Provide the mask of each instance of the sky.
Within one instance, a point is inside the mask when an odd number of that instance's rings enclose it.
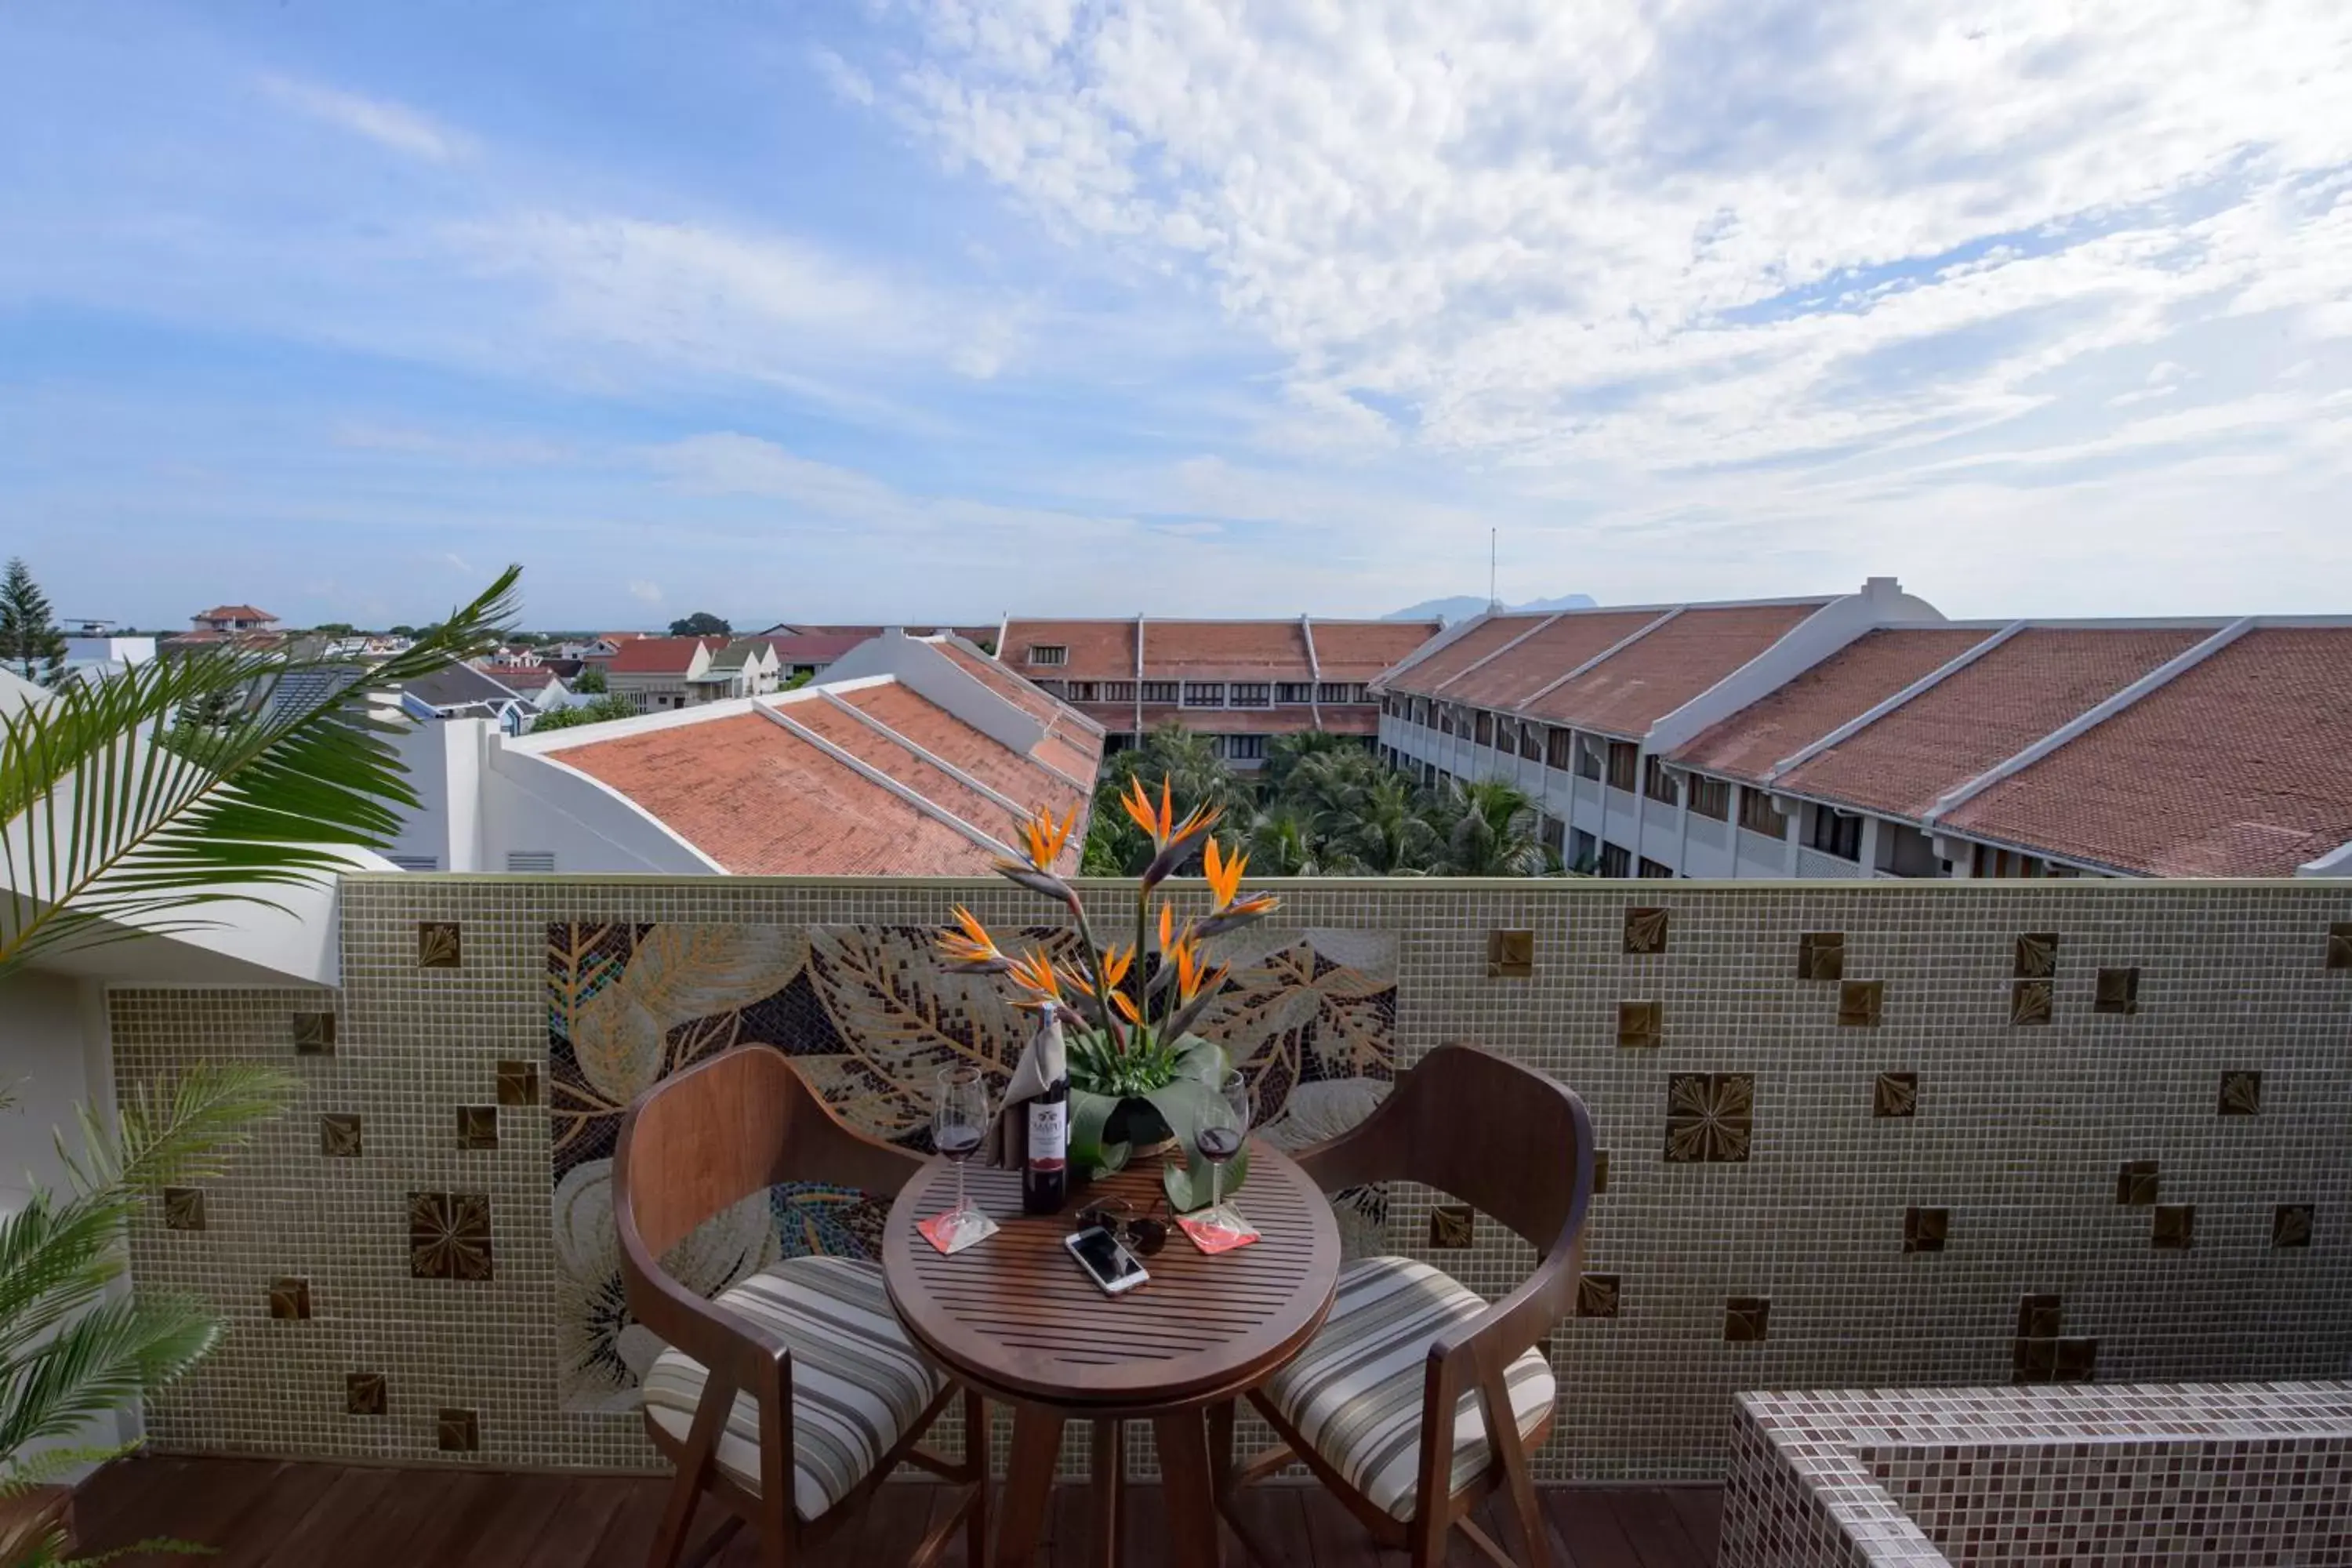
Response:
[[[1486,587],[1490,530],[1507,601],[1580,592],[1617,604],[1840,592],[1887,574],[1953,616],[2344,612],[2352,575],[2352,7],[2340,0],[1885,3],[1853,0],[1271,0],[437,3],[15,1],[0,9],[0,553],[25,556],[61,615],[168,626],[216,602],[253,602],[295,624],[423,622],[520,561],[530,626],[622,630],[706,609],[735,621],[981,622],[1023,614],[1365,615]]]

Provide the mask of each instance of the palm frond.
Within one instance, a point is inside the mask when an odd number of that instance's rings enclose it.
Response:
[[[383,847],[416,800],[384,728],[368,716],[363,689],[333,690],[306,702],[246,704],[250,693],[277,694],[291,676],[327,666],[227,647],[145,664],[66,689],[0,719],[0,974],[41,952],[147,932],[184,931],[208,925],[207,907],[228,902],[269,904],[265,889],[317,883],[346,864],[338,848]],[[404,651],[368,673],[369,687],[404,683],[488,650],[512,623],[518,568],[510,567],[487,590]],[[178,716],[231,703],[239,710],[217,728],[173,733]]]
[[[22,1210],[0,1221],[0,1388],[5,1387],[14,1371],[35,1354],[53,1329],[97,1301],[124,1267],[117,1243],[133,1198],[121,1192],[60,1204],[39,1193]]]
[[[59,1139],[58,1154],[79,1191],[88,1195],[116,1188],[148,1194],[165,1186],[222,1175],[226,1155],[252,1143],[257,1124],[283,1111],[299,1087],[299,1080],[285,1072],[256,1063],[205,1060],[191,1065],[173,1080],[133,1084],[121,1095],[117,1112],[118,1131],[110,1136],[85,1109],[79,1113],[84,1152],[77,1158]]]
[[[87,1421],[110,1413],[135,1397],[173,1382],[210,1350],[220,1333],[220,1321],[200,1302],[174,1296],[156,1295],[109,1300],[95,1306],[62,1328],[38,1350],[0,1376],[0,1454],[15,1453],[31,1442],[73,1436]]]

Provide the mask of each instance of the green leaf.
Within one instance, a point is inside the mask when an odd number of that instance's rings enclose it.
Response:
[[[1231,1070],[1230,1059],[1223,1046],[1198,1037],[1187,1036],[1183,1039],[1174,1069],[1176,1079],[1195,1081],[1215,1089],[1222,1085],[1225,1074]]]
[[[1125,1142],[1105,1142],[1106,1128],[1122,1101],[1117,1097],[1098,1094],[1072,1086],[1069,1094],[1069,1131],[1068,1157],[1074,1165],[1088,1176],[1122,1170],[1129,1157],[1131,1146]]]

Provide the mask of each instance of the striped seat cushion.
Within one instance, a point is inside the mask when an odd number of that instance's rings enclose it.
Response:
[[[1331,1314],[1307,1348],[1264,1387],[1271,1403],[1316,1451],[1373,1503],[1398,1520],[1412,1519],[1428,1353],[1437,1333],[1484,1310],[1488,1304],[1442,1271],[1420,1261],[1383,1256],[1344,1266]],[[1530,1434],[1552,1408],[1557,1388],[1542,1351],[1533,1348],[1508,1365],[1505,1381],[1521,1437]],[[1485,1469],[1491,1457],[1482,1409],[1474,1387],[1462,1394],[1454,1422],[1451,1487],[1457,1490]]]
[[[756,1273],[718,1297],[716,1301],[780,1336],[791,1349],[794,1509],[803,1520],[817,1518],[853,1489],[900,1440],[940,1391],[944,1381],[908,1342],[887,1300],[879,1267],[840,1258],[793,1258]],[[687,1438],[708,1377],[703,1365],[674,1348],[658,1354],[642,1382],[644,1406],[648,1419],[679,1442]],[[716,1463],[734,1480],[756,1495],[760,1490],[759,1409],[751,1396],[739,1392],[718,1446]]]

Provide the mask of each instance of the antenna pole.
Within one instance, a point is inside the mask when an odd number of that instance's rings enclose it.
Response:
[[[1497,563],[1497,542],[1498,530],[1490,527],[1490,608],[1499,608]]]

